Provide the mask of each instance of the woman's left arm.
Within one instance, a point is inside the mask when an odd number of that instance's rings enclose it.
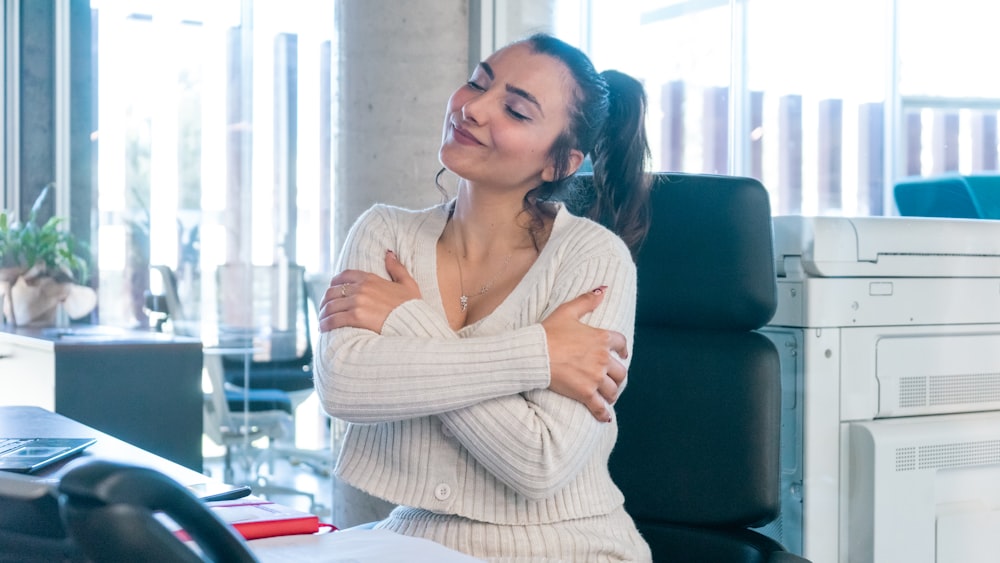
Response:
[[[488,470],[520,493],[530,498],[547,498],[570,482],[607,441],[607,432],[617,433],[617,422],[606,423],[598,421],[583,404],[546,388],[494,399],[438,415],[445,427]],[[583,319],[589,325],[625,334],[630,351],[634,328],[636,285],[635,267],[628,252],[590,257],[576,268],[574,273],[564,275],[569,281],[556,287],[550,306],[556,306],[596,286],[607,285],[606,295],[597,309]],[[629,358],[622,358],[626,366]]]

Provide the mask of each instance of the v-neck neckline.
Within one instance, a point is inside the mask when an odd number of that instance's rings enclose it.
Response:
[[[553,221],[551,232],[545,245],[535,260],[508,295],[491,311],[483,317],[454,331],[461,336],[466,336],[500,322],[505,325],[511,310],[522,300],[524,295],[533,285],[533,280],[539,275],[539,271],[545,267],[540,264],[545,263],[564,222],[565,208],[560,204]],[[432,304],[439,314],[447,318],[443,297],[438,280],[438,260],[437,245],[448,222],[450,208],[455,202],[451,201],[438,207],[438,213],[434,214],[431,220],[425,221],[421,227],[425,236],[420,237],[422,243],[418,253],[428,257],[428,270],[417,277],[425,301]]]

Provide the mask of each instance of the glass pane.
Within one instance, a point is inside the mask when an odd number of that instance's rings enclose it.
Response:
[[[1000,15],[1000,4],[978,0],[954,0],[947,2],[899,2],[899,47],[900,59],[899,88],[902,96],[942,96],[966,98],[975,97],[997,98],[1000,93],[1000,73],[994,72],[991,62],[992,55],[996,52],[996,24]]]
[[[115,304],[101,309],[101,323],[130,326],[149,324],[143,294],[149,287],[149,265],[166,265],[173,273],[185,315],[202,329],[215,326],[218,313],[216,273],[223,265],[299,265],[311,272],[328,271],[329,263],[333,68],[334,3],[272,0],[201,2],[140,2],[120,0],[92,1],[97,54],[100,151],[98,163],[99,209],[100,303]]]
[[[1000,170],[998,155],[998,113],[1000,109],[1000,76],[989,68],[989,56],[995,49],[995,23],[1000,11],[996,4],[967,0],[948,2],[946,16],[940,4],[899,2],[899,91],[902,99],[901,138],[903,160],[897,168],[902,176],[939,176],[949,174],[978,174]]]
[[[883,136],[890,40],[885,30],[891,30],[889,4],[883,1],[849,0],[833,3],[805,3],[792,0],[757,0],[748,3],[746,42],[748,105],[751,141],[750,175],[760,178],[771,191],[776,214],[882,214],[884,197]]]
[[[726,173],[728,156],[728,102],[731,67],[731,49],[730,10],[728,2],[668,2],[651,1],[624,3],[592,2],[590,38],[590,53],[598,70],[613,68],[628,73],[644,82],[649,100],[648,129],[655,170]]]
[[[656,170],[742,174],[761,179],[770,191],[777,214],[883,215],[896,213],[887,179],[914,175],[967,174],[1000,171],[998,122],[1000,75],[976,65],[992,48],[992,25],[1000,8],[972,0],[947,4],[947,20],[961,25],[942,25],[942,4],[860,0],[821,3],[792,0],[756,0],[743,2],[651,0],[627,3],[562,1],[558,8],[568,15],[559,28],[588,48],[599,69],[617,68],[644,80],[650,100],[649,130]],[[590,13],[581,24],[579,13]]]

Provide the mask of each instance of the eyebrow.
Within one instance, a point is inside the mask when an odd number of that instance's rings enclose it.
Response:
[[[537,98],[528,92],[520,88],[508,84],[505,91],[523,98],[537,107],[540,113],[544,116],[544,112]],[[478,65],[487,75],[492,80],[496,77],[491,66],[486,62],[482,62]]]

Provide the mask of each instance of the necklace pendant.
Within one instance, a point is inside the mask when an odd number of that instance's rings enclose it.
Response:
[[[463,294],[460,298],[461,311],[464,312],[467,310],[468,302],[468,296]]]

